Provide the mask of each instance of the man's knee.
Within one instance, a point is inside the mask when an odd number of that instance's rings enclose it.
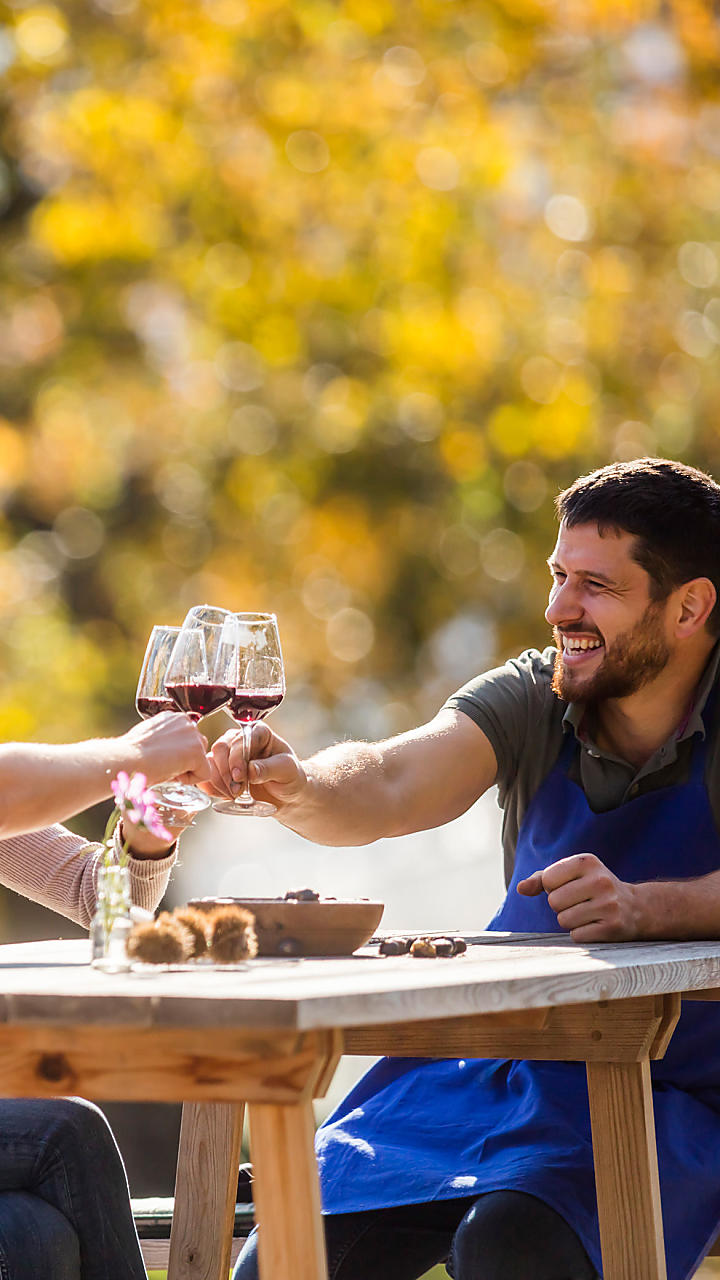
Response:
[[[506,1276],[522,1276],[524,1280],[593,1280],[596,1274],[580,1240],[562,1216],[538,1198],[522,1192],[503,1190],[482,1195],[466,1214],[456,1231],[448,1264],[448,1271],[455,1280],[506,1280]]]

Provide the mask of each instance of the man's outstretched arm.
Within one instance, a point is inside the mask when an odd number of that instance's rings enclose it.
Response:
[[[350,742],[329,747],[306,761],[300,761],[289,746],[262,723],[253,727],[253,755],[248,772],[253,794],[277,804],[277,819],[284,825],[315,842],[331,845],[359,845],[440,825],[460,815],[494,783],[497,767],[495,754],[486,735],[467,715],[445,708],[430,723],[379,743]],[[241,735],[234,729],[216,742],[212,751],[214,789],[223,794],[238,794],[245,776]]]

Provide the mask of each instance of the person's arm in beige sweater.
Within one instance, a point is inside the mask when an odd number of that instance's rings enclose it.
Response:
[[[44,829],[0,841],[0,883],[87,928],[95,911],[97,865],[102,853],[102,845],[85,840],[59,824]],[[147,910],[154,910],[164,893],[176,855],[174,844],[160,856],[129,859],[131,896],[134,903]]]

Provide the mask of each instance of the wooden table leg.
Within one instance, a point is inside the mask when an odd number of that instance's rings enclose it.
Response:
[[[604,1280],[666,1280],[666,1271],[651,1082],[649,1060],[637,1062],[587,1063],[588,1084]]]
[[[259,1225],[258,1247],[260,1280],[327,1280],[327,1269],[314,1138],[315,1125],[311,1100],[306,1099],[297,1103],[281,1105],[248,1104],[254,1179],[256,1218]]]
[[[237,1174],[240,1158],[244,1107],[242,1103],[211,1103],[184,1103],[182,1117],[175,1191],[175,1205],[171,1233],[167,1280],[228,1280],[237,1186]]]

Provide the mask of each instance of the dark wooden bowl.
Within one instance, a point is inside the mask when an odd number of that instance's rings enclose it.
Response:
[[[376,901],[322,899],[315,901],[302,901],[264,898],[207,897],[191,900],[188,905],[200,910],[209,911],[218,906],[235,904],[253,913],[258,941],[258,955],[265,956],[335,956],[350,955],[373,936],[382,917],[384,904]]]

